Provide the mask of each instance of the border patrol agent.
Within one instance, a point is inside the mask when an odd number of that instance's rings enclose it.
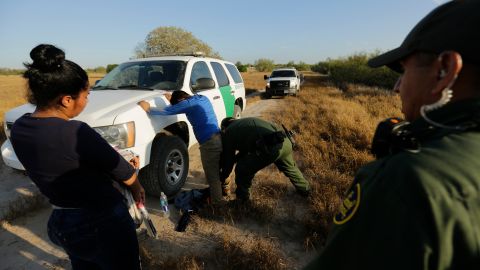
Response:
[[[371,67],[387,66],[403,73],[393,90],[399,92],[402,103],[402,110],[407,122],[400,122],[392,118],[380,124],[374,137],[373,152],[378,159],[360,169],[337,215],[323,251],[306,269],[480,269],[480,60],[480,30],[480,0],[451,1],[438,7],[417,24],[399,47],[368,61]],[[385,126],[390,126],[391,133],[385,133]]]
[[[223,149],[221,161],[221,181],[224,182],[231,172],[236,162],[235,174],[236,192],[237,199],[245,201],[250,200],[250,189],[255,173],[272,163],[289,178],[299,194],[303,196],[308,196],[310,189],[309,183],[305,179],[295,163],[292,153],[292,143],[283,130],[271,123],[258,118],[249,118],[235,119],[230,117],[223,119],[221,124]]]

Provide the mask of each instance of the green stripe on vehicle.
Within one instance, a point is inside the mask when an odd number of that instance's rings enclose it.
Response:
[[[235,96],[231,94],[232,88],[230,85],[225,85],[227,86],[220,87],[220,91],[222,96],[225,108],[226,116],[227,117],[232,117],[234,112],[235,98]]]

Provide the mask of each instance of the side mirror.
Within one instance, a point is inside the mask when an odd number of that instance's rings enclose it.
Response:
[[[215,87],[215,82],[213,79],[209,78],[200,78],[196,80],[196,84],[194,85],[192,85],[192,89],[196,91],[200,90],[211,89]]]
[[[264,75],[264,80],[268,80],[269,78],[269,76],[268,75]]]

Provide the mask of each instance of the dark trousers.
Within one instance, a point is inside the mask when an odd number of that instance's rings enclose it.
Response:
[[[140,269],[139,250],[134,223],[125,205],[121,202],[111,209],[98,211],[94,211],[85,209],[57,209],[53,210],[48,223],[48,235],[53,243],[63,248],[69,256],[73,270],[84,269],[92,270],[99,269],[118,269],[133,270]]]
[[[287,176],[296,189],[301,191],[305,191],[310,189],[308,181],[304,178],[302,173],[298,168],[293,158],[292,144],[287,138],[283,143],[271,148],[269,152],[248,153],[239,157],[235,168],[236,196],[240,199],[249,199],[250,195],[250,190],[254,176],[257,172],[272,163],[274,163],[279,170]]]

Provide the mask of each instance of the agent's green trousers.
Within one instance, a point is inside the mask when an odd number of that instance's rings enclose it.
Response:
[[[239,156],[237,162],[235,170],[235,182],[237,186],[236,193],[237,198],[246,200],[250,198],[250,190],[254,176],[257,172],[272,163],[274,163],[279,170],[284,173],[284,175],[288,177],[297,190],[306,191],[310,189],[309,183],[307,182],[298,168],[293,158],[292,151],[292,145],[289,139],[285,139],[283,143],[275,147],[273,147],[269,153],[262,152],[254,153],[250,153]]]

